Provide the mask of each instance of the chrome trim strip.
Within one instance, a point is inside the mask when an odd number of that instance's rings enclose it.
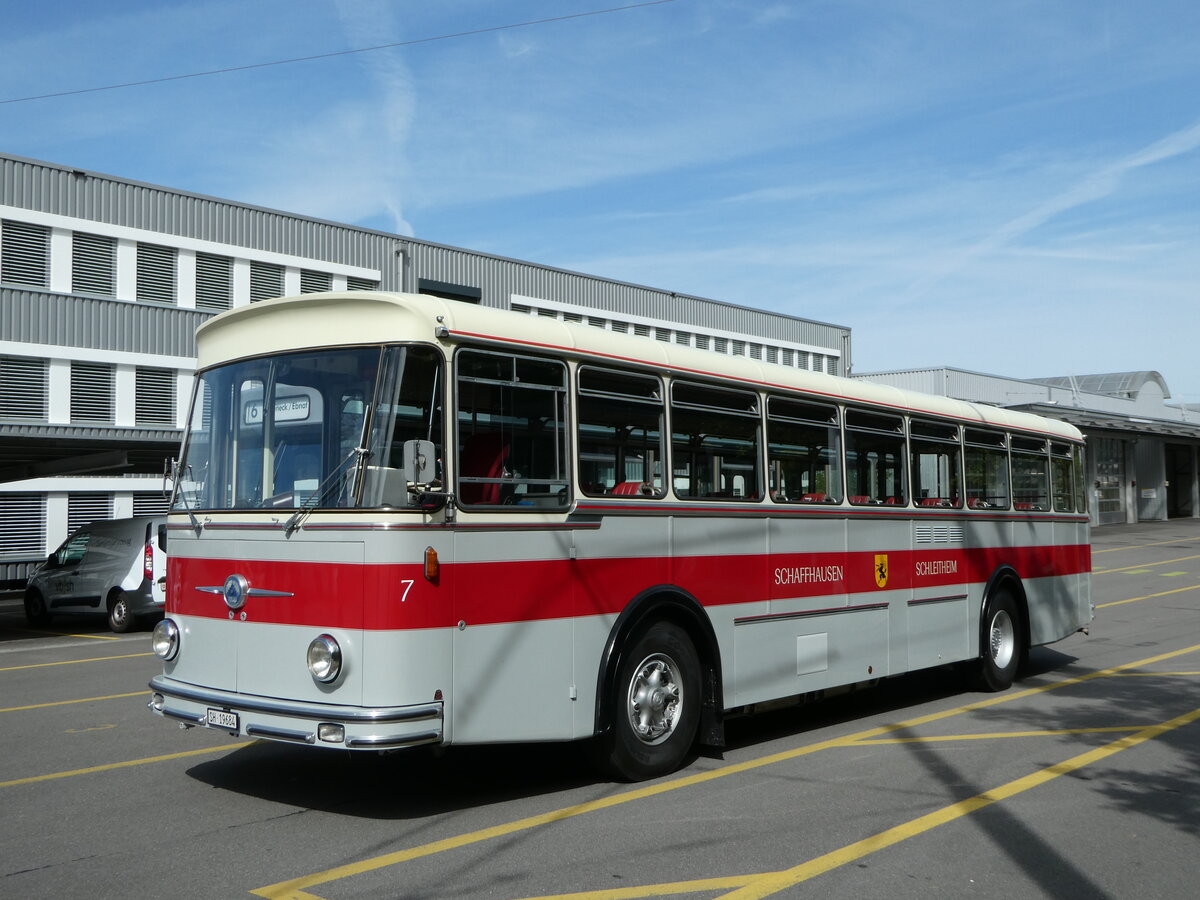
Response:
[[[249,597],[295,597],[294,593],[255,588],[249,588],[245,594]],[[224,596],[224,586],[195,586],[194,590],[198,592],[214,594]]]
[[[254,737],[261,737],[298,743],[314,744],[316,740],[316,732],[306,732],[255,725],[248,725],[245,729],[246,735]]]
[[[163,695],[219,707],[228,707],[232,710],[260,712],[291,717],[349,724],[410,722],[442,719],[442,703],[435,703],[393,708],[373,709],[278,701],[215,690],[176,685],[159,674],[148,683],[151,689]]]
[[[441,734],[434,731],[407,736],[373,736],[347,739],[345,743],[347,747],[392,748],[407,747],[441,741]]]
[[[954,595],[925,598],[915,598],[908,601],[909,606],[950,602],[969,599],[967,594],[958,594]]]
[[[734,626],[764,622],[771,622],[838,614],[883,610],[889,607],[889,603],[876,603],[854,606],[826,608],[774,614],[769,614],[739,618],[734,618]]]

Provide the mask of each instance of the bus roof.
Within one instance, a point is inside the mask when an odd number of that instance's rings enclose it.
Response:
[[[905,390],[888,385],[797,369],[743,357],[734,357],[635,335],[617,333],[592,326],[420,295],[379,292],[328,292],[273,299],[227,311],[202,324],[196,332],[199,369],[237,359],[309,348],[417,341],[446,344],[490,342],[614,364],[643,366],[685,377],[734,379],[764,388],[798,391],[814,397],[889,408],[897,411],[951,418],[963,423],[1023,430],[1074,441],[1082,440],[1082,432],[1068,423],[1016,411]]]

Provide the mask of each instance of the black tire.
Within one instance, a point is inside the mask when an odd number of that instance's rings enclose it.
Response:
[[[702,700],[699,658],[689,635],[675,624],[660,621],[653,624],[635,637],[624,654],[616,675],[610,706],[612,721],[600,744],[601,762],[610,773],[623,780],[636,781],[665,775],[677,769],[691,750],[698,730]]]
[[[124,592],[119,590],[111,593],[108,600],[108,608],[107,618],[109,629],[115,633],[128,633],[136,627],[136,619],[131,611],[128,599]]]
[[[43,597],[39,591],[31,588],[26,591],[24,599],[24,606],[27,623],[31,626],[41,628],[49,625],[52,617],[48,611]]]
[[[981,624],[981,646],[975,679],[977,687],[981,690],[992,692],[1004,691],[1011,686],[1024,654],[1022,621],[1019,607],[1009,588],[999,587],[988,599]]]

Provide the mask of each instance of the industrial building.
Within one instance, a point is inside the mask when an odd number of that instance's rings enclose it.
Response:
[[[177,452],[193,383],[194,333],[199,324],[223,310],[279,295],[346,289],[380,289],[421,293],[573,321],[788,366],[846,375],[850,367],[850,330],[841,327],[252,206],[34,160],[0,155],[0,582],[17,583],[80,523],[164,510],[163,463]]]
[[[192,389],[195,327],[223,310],[279,295],[332,290],[399,290],[552,317],[793,367],[851,376],[851,334],[848,328],[228,201],[39,161],[0,155],[0,583],[16,584],[78,525],[94,519],[158,512],[165,508],[163,465],[178,449]],[[1200,515],[1200,409],[1168,405],[1169,391],[1160,374],[1145,372],[1022,380],[944,368],[858,375],[905,388],[1039,413],[1073,422],[1088,435],[1093,523],[1104,524]]]

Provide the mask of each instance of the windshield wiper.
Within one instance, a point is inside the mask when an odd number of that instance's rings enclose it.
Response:
[[[341,475],[350,461],[364,458],[370,454],[369,449],[364,447],[355,447],[334,468],[318,486],[304,503],[289,519],[284,526],[285,536],[290,537],[293,532],[298,529],[306,518],[320,503],[334,479]]]
[[[190,520],[197,537],[201,536],[203,527],[194,514],[187,499],[185,491],[180,488],[179,481],[179,476],[191,470],[191,466],[181,467],[178,460],[170,458],[170,475],[173,486],[173,499],[178,498],[181,502]],[[172,509],[174,505],[172,501]]]

